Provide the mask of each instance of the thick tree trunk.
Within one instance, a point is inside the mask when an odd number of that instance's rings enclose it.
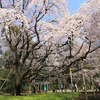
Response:
[[[16,95],[21,95],[21,85],[17,85],[19,86],[16,86]]]
[[[18,86],[14,86],[12,91],[12,95],[15,96],[21,95],[21,85],[16,85]]]
[[[13,85],[12,86],[12,95],[15,96],[21,95],[21,82],[19,78],[16,78],[16,79]]]
[[[12,91],[12,95],[15,96],[21,95],[21,85],[14,85]]]
[[[12,95],[15,96],[21,95],[21,91],[22,81],[20,77],[20,73],[19,75],[20,71],[20,67],[18,66],[19,64],[17,57],[16,60],[14,72],[14,81],[12,87]]]

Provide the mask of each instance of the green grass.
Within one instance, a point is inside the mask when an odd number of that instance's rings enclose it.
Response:
[[[33,94],[29,94],[26,96],[0,96],[0,100],[71,100],[72,94],[67,92],[68,93],[62,92],[64,93],[43,93]],[[74,93],[74,98],[77,98],[80,94],[81,93]]]

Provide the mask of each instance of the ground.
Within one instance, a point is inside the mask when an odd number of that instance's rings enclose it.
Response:
[[[47,93],[40,93],[32,94],[34,93],[28,94],[23,94],[23,96],[9,96],[7,95],[3,96],[5,95],[0,95],[0,100],[71,100],[72,95],[70,90],[70,92],[63,92],[63,94],[60,90],[59,92],[51,93],[53,92]],[[95,93],[96,97],[95,99],[94,95],[92,91],[88,91],[87,95],[88,93],[88,100],[100,100],[100,92],[97,92]],[[74,92],[74,100],[86,100],[85,97],[85,93],[81,91],[80,92],[82,93],[76,92]]]
[[[91,92],[88,92],[88,100],[100,100],[100,92],[97,92],[95,93],[96,97],[93,96],[95,95]],[[74,100],[86,100],[85,97],[85,93],[81,93],[83,94],[81,95],[76,99]]]
[[[0,100],[71,100],[72,94],[71,92],[62,92],[64,93],[60,92],[56,92],[54,93],[41,93],[33,94],[29,94],[25,96],[0,96]],[[76,98],[82,93],[76,92],[78,93],[74,93],[74,98]]]

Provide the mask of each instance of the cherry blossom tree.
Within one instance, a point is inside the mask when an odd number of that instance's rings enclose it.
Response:
[[[40,23],[42,33],[44,33],[41,38],[47,41],[48,39],[48,44],[53,44],[53,56],[50,55],[49,59],[51,64],[51,66],[53,61],[54,63],[56,58],[60,60],[57,61],[60,62],[59,65],[60,66],[64,67],[65,67],[66,70],[66,66],[69,67],[74,64],[78,61],[83,60],[87,58],[89,54],[93,52],[99,48],[100,48],[99,31],[99,15],[100,1],[98,0],[90,0],[90,1],[83,4],[77,13],[71,16],[67,15],[63,16],[62,19],[55,20],[51,22],[46,23],[43,21],[40,22],[39,25]],[[98,73],[97,71],[97,67],[96,69],[95,67],[94,74]],[[68,60],[69,58],[71,62],[69,65]],[[86,71],[88,71],[87,69]],[[87,74],[86,76],[88,76]],[[55,70],[55,67],[54,68]],[[88,77],[87,78],[88,80]]]
[[[67,15],[67,4],[66,0],[23,0],[7,0],[9,1],[4,0],[0,0],[0,19],[1,35],[2,35],[0,38],[2,40],[2,44],[3,44],[6,50],[10,50],[11,51],[10,55],[11,59],[9,59],[9,57],[5,58],[8,60],[13,60],[10,62],[12,62],[9,66],[9,70],[10,68],[12,72],[10,77],[9,79],[13,80],[12,89],[13,87],[12,94],[15,95],[20,95],[21,93],[21,87],[24,83],[27,78],[29,80],[26,80],[30,82],[37,77],[39,73],[42,69],[44,67],[43,64],[48,56],[52,51],[51,46],[51,44],[47,46],[47,42],[41,39],[41,35],[43,34],[45,34],[40,32],[41,29],[39,24],[38,24],[41,20],[45,20],[46,23],[48,20],[52,20],[51,21],[62,17],[66,13]],[[48,19],[45,18],[48,17],[51,16],[51,18],[50,19],[46,18]],[[60,14],[61,16],[58,15]],[[52,16],[53,14],[53,18]]]
[[[86,59],[88,55],[96,50],[100,47],[98,36],[99,28],[99,22],[97,22],[97,21],[99,17],[99,13],[97,13],[99,10],[99,4],[100,4],[99,0],[91,0],[90,2],[86,3],[83,4],[77,13],[71,16],[68,10],[67,5],[67,1],[65,0],[10,0],[8,1],[4,0],[0,0],[0,26],[2,31],[2,35],[0,38],[1,39],[5,49],[11,50],[12,60],[12,65],[11,63],[10,67],[12,70],[12,76],[14,80],[13,87],[13,95],[20,95],[21,91],[20,92],[20,88],[25,80],[29,79],[30,82],[38,76],[40,71],[42,70],[44,66],[43,64],[46,60],[49,67],[48,70],[49,75],[55,71],[55,69],[57,70],[58,74],[64,72],[62,73],[66,73],[66,68],[70,67],[80,60],[82,60]],[[96,24],[97,29],[93,28]],[[96,33],[96,36],[93,35]],[[93,31],[90,30],[93,29]],[[97,14],[98,16],[95,15]],[[70,59],[70,64],[69,62]]]

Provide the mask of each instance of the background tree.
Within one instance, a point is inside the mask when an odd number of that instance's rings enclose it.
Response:
[[[61,18],[63,19],[59,19],[55,21],[46,23],[42,21],[40,24],[41,26],[42,32],[44,32],[43,36],[42,34],[42,39],[47,40],[48,40],[48,44],[53,44],[53,50],[52,57],[50,54],[49,59],[49,60],[51,64],[52,65],[52,62],[55,62],[56,57],[57,58],[59,63],[59,67],[62,71],[62,66],[64,71],[64,69],[67,69],[66,66],[69,67],[74,64],[78,61],[86,59],[89,55],[89,54],[93,52],[99,48],[100,48],[100,42],[98,34],[99,36],[99,13],[98,13],[100,6],[100,1],[99,0],[93,1],[95,0],[90,0],[90,1],[83,4],[77,13],[71,16],[66,15]],[[70,59],[71,63],[69,65],[68,63],[68,59]],[[55,71],[55,67],[53,66],[50,67]],[[68,39],[70,39],[71,43],[69,45]],[[53,22],[57,24],[52,24]],[[97,72],[98,74],[97,70],[94,72]],[[90,6],[93,5],[92,7]],[[48,38],[45,38],[46,37]]]

